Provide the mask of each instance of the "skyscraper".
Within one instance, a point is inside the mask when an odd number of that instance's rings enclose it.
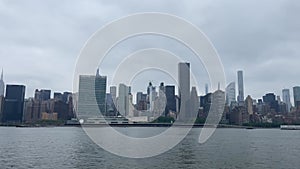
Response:
[[[199,97],[197,93],[196,87],[192,87],[191,91],[190,106],[190,111],[193,116],[196,117],[196,116],[198,113],[198,112],[200,105],[200,101]]]
[[[119,113],[125,117],[129,115],[129,87],[124,84],[120,83],[122,84],[119,84],[119,88],[118,103],[118,109]]]
[[[294,101],[294,102],[296,109],[299,109],[300,107],[300,86],[297,86],[293,87]]]
[[[279,110],[279,105],[277,101],[276,100],[276,95],[273,93],[269,93],[264,96],[263,97],[263,102],[269,105],[271,109],[274,109],[277,113]]]
[[[34,95],[35,99],[35,100],[44,101],[49,100],[51,95],[51,90],[41,89],[40,92],[37,88],[35,91],[35,97]]]
[[[208,84],[205,84],[205,95],[207,95],[209,91],[209,87]]]
[[[116,86],[110,86],[110,94],[112,98],[114,107],[116,107],[116,103],[117,105],[116,101],[117,93],[116,95],[117,90]]]
[[[249,115],[253,115],[253,100],[249,94],[246,99],[246,108]]]
[[[282,99],[284,103],[285,103],[287,107],[287,111],[290,112],[291,108],[290,94],[290,90],[288,89],[283,89],[282,92]]]
[[[231,82],[226,88],[226,103],[227,105],[231,105],[231,103],[236,101],[236,91],[235,82]]]
[[[190,63],[179,63],[178,67],[178,71],[179,89],[178,87],[179,92],[178,92],[180,100],[180,109],[179,120],[183,120],[183,121],[187,120],[191,117],[190,114],[189,106],[190,94]]]
[[[98,69],[96,75],[97,76],[91,75],[80,75],[79,78],[79,83],[78,104],[78,112],[79,118],[84,118],[82,119],[97,117],[104,115],[106,112],[106,87],[107,77],[105,76],[100,76],[99,71]]]
[[[165,91],[166,99],[167,103],[166,104],[165,115],[168,115],[170,111],[172,112],[176,112],[176,103],[175,90],[175,86],[165,86]]]
[[[238,78],[238,102],[244,102],[244,90],[243,75],[243,71],[239,71],[237,72]]]
[[[5,122],[22,122],[23,118],[24,96],[25,98],[25,86],[21,85],[7,85],[6,88],[5,102],[4,105],[3,116],[2,121]]]
[[[3,78],[3,69],[1,73],[0,86],[0,96],[4,96],[5,86],[5,84]]]

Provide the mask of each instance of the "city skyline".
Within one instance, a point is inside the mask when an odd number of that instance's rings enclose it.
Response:
[[[244,94],[243,92],[244,97],[243,101],[245,101],[246,97],[245,96],[250,96],[255,99],[263,99],[264,94],[270,94],[270,93],[274,94],[278,97],[279,96],[281,100],[285,103],[286,103],[289,108],[292,106],[297,106],[295,100],[296,97],[297,99],[296,101],[300,102],[299,96],[300,90],[300,85],[296,85],[289,88],[283,88],[281,89],[281,93],[278,94],[273,91],[266,91],[259,97],[253,97],[252,93],[248,93]],[[228,102],[233,101],[239,101],[239,87],[238,83],[239,79],[239,74],[241,74],[242,84],[242,89],[246,86],[248,85],[243,83],[244,79],[244,75],[242,70],[237,70],[237,76],[235,81],[228,83],[227,81],[227,85],[224,87],[224,91],[226,94],[226,101],[231,100]],[[53,88],[48,88],[40,87],[42,88],[36,88],[31,96],[26,95],[28,89],[27,88],[28,84],[18,83],[6,83],[3,79],[4,74],[3,73],[3,68],[2,71],[0,81],[0,85],[1,89],[3,86],[3,96],[5,96],[5,93],[6,85],[22,85],[26,86],[25,93],[25,98],[27,99],[36,97],[36,90],[40,89],[43,91],[47,91],[51,93],[49,96],[51,98],[55,98],[55,94],[58,93],[62,92],[66,92],[67,90],[62,91],[58,91],[51,89]],[[217,90],[211,90],[207,84],[206,82],[203,89],[198,89],[200,87],[196,86],[194,87],[197,89],[198,95],[199,96],[204,96],[208,93],[212,93]],[[147,89],[143,90],[139,90],[133,89],[134,92],[130,92],[133,94],[132,99],[134,104],[135,102],[136,104],[137,97],[135,97],[138,93],[142,92],[142,93],[146,92],[147,94]],[[111,90],[106,90],[106,94],[109,94],[113,87],[114,92],[119,91],[119,87],[113,86],[115,85],[109,86],[106,81],[106,89],[110,89]],[[169,85],[174,85],[174,86],[178,91],[178,87],[176,84],[168,83],[166,84]],[[96,74],[99,75],[99,68],[96,70]],[[165,83],[162,79],[160,82],[158,81],[160,83]],[[104,75],[105,79],[110,79],[105,76]],[[159,87],[158,84],[153,88],[158,87]],[[116,96],[115,92],[114,97],[114,101]],[[131,85],[127,87],[130,87],[130,91],[131,91]],[[179,91],[175,93],[177,96]],[[126,86],[125,84],[120,83],[121,85],[125,85]],[[190,91],[192,88],[192,86],[190,86]],[[51,91],[56,91],[52,93],[51,92]],[[90,76],[92,75],[86,75],[88,76],[86,77]],[[145,86],[146,88],[146,84],[144,84]],[[235,96],[234,100],[233,96]],[[150,79],[149,82],[151,83]],[[289,92],[292,91],[292,93]],[[289,96],[289,98],[286,97]],[[297,93],[296,95],[294,94]]]

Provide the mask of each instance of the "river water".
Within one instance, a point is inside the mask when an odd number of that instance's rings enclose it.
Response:
[[[0,127],[0,169],[12,168],[25,169],[30,168],[45,169],[56,168],[63,169],[72,168],[84,169],[97,168],[101,169],[105,168],[146,169],[154,168],[173,169],[180,168],[189,169],[235,169],[269,168],[280,169],[298,169],[300,166],[300,131],[285,131],[278,129],[257,129],[253,130],[239,129],[218,129],[212,137],[204,144],[198,144],[198,137],[201,129],[197,128],[191,130],[190,134],[179,144],[168,152],[154,157],[142,159],[132,159],[120,157],[107,152],[95,144],[89,139],[81,128],[77,127],[32,128]],[[128,133],[156,133],[163,129],[160,128],[119,128],[118,130]]]

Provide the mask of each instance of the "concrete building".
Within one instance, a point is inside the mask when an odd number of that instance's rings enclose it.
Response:
[[[245,101],[247,111],[249,115],[253,115],[254,111],[253,113],[253,101],[250,95],[248,95]]]
[[[116,106],[117,102],[116,104],[117,92],[117,87],[115,86],[110,86],[110,94],[112,98],[114,106],[115,108],[117,105]]]
[[[121,83],[120,85],[119,83],[119,87],[118,102],[118,107],[117,109],[120,114],[125,117],[129,115],[129,86],[125,86],[127,85]]]
[[[190,109],[192,117],[196,117],[198,113],[200,106],[200,102],[199,97],[197,93],[196,87],[192,87],[191,93],[190,104]]]
[[[2,69],[0,83],[0,96],[4,96],[5,86],[5,84],[3,78],[3,69]]]
[[[239,71],[237,72],[238,80],[238,100],[236,101],[240,102],[244,102],[244,88],[243,75],[243,71]]]
[[[88,119],[86,118],[100,117],[104,115],[106,111],[106,88],[107,78],[106,76],[102,76],[99,74],[99,70],[98,68],[96,75],[97,76],[91,75],[80,75],[79,78],[79,84],[78,101],[77,105],[78,107],[78,111],[77,115],[79,115],[79,117],[77,118]]]
[[[191,118],[189,102],[190,102],[190,63],[179,63],[178,68],[178,79],[179,83],[178,92],[180,100],[180,105],[179,120],[182,121],[187,121]]]

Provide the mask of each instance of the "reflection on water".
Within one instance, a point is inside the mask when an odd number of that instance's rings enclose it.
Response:
[[[0,130],[0,164],[1,168],[72,168],[123,168],[128,169],[137,168],[186,168],[184,169],[193,168],[257,168],[297,168],[300,164],[299,160],[300,150],[299,142],[300,138],[300,131],[282,131],[278,129],[244,130],[246,129],[219,129],[209,141],[202,145],[197,142],[199,134],[201,129],[193,129],[186,139],[173,149],[161,155],[155,157],[144,159],[131,159],[119,157],[111,154],[105,151],[96,145],[87,137],[81,128],[69,128],[65,127],[55,128],[8,128],[2,127]],[[155,133],[158,133],[163,130],[159,128],[119,128],[125,133],[139,137]]]

